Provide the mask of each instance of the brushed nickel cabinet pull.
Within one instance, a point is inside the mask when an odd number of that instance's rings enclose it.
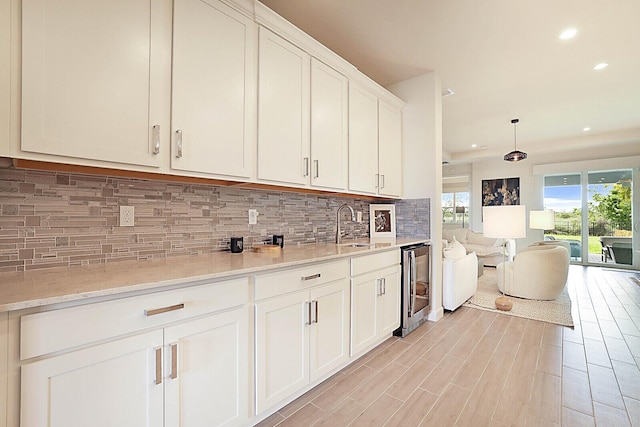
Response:
[[[375,174],[374,187],[374,188],[378,188],[379,186],[379,174]]]
[[[386,278],[383,278],[381,279],[382,283],[382,294],[385,295],[386,295]]]
[[[315,171],[314,178],[319,178],[319,160],[314,160],[314,165]]]
[[[307,316],[308,316],[306,324],[309,325],[313,324],[312,323],[311,312],[312,311],[311,307],[312,303],[310,302],[305,302],[305,303],[307,307]]]
[[[314,301],[315,309],[315,323],[318,323],[318,301],[316,300]]]
[[[152,153],[155,154],[159,154],[160,150],[160,126],[155,124],[152,128],[152,136],[153,148]]]
[[[304,281],[319,278],[321,277],[321,274],[319,273],[316,274],[308,276],[304,276],[300,279]]]
[[[145,316],[148,316],[147,317],[156,315],[168,312],[179,310],[184,308],[185,307],[184,303],[174,305],[160,308],[156,309],[145,310]]]
[[[309,157],[304,157],[303,160],[303,176],[309,176]]]
[[[155,351],[155,384],[158,385],[162,383],[162,349],[158,347]]]
[[[384,174],[381,174],[380,177],[381,182],[380,187],[381,189],[385,187],[385,178]]]
[[[172,344],[171,347],[171,371],[170,378],[172,379],[176,379],[178,374],[177,373],[177,356],[178,358],[177,349],[177,344]]]
[[[176,139],[177,149],[176,158],[181,158],[183,155],[183,144],[182,137],[183,139],[183,134],[182,130],[176,130]]]

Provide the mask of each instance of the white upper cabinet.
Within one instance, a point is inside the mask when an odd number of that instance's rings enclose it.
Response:
[[[172,108],[172,142],[171,165],[172,169],[246,178],[251,177],[254,164],[255,138],[255,23],[247,17],[216,0],[175,0],[174,5],[174,18]]]
[[[348,170],[348,81],[346,77],[312,57],[311,66],[311,171],[311,182],[313,186],[335,189],[346,189]]]
[[[11,49],[11,23],[10,14],[11,10],[9,0],[0,1],[0,155],[5,156],[9,155],[10,151],[10,136],[11,112],[10,114],[11,99],[10,95],[11,91],[11,63],[10,59]]]
[[[349,190],[369,194],[393,197],[400,197],[402,193],[402,117],[400,109],[384,102],[373,93],[352,83],[349,89]]]
[[[22,117],[21,150],[30,152],[147,166],[161,166],[159,153],[166,140],[169,118],[171,33],[171,4],[165,0],[115,0],[111,1],[23,0],[22,5]]]
[[[310,86],[310,57],[307,53],[263,27],[259,28],[259,47],[258,132],[258,168],[257,175],[260,180],[302,185],[308,182],[310,174],[309,125],[310,119],[309,108]]]
[[[379,177],[378,170],[378,121],[377,98],[371,93],[355,85],[351,84],[349,88],[349,190],[359,192],[371,194],[377,194]]]
[[[378,146],[379,157],[378,162],[378,167],[380,176],[379,189],[379,194],[387,196],[400,197],[402,192],[402,112],[379,99],[378,110],[378,131],[379,133]]]

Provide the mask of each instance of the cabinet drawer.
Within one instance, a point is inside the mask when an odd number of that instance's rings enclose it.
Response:
[[[392,250],[359,257],[355,257],[351,259],[351,276],[355,276],[376,270],[395,265],[400,263],[400,250]]]
[[[335,281],[340,279],[349,277],[349,263],[348,258],[344,260],[313,264],[303,267],[278,271],[273,273],[256,276],[255,283],[255,299],[260,300],[314,286]]]
[[[21,340],[20,351],[22,360],[91,343],[134,332],[245,304],[249,301],[248,277],[237,279],[138,296],[22,316],[21,321]]]

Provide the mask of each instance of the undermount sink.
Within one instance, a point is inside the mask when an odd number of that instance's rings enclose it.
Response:
[[[363,247],[369,247],[373,245],[370,243],[344,243],[337,246],[339,246],[345,247],[343,246],[356,248]]]

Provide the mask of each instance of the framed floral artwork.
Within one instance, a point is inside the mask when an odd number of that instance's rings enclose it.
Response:
[[[369,215],[370,225],[370,239],[395,239],[396,235],[396,228],[395,205],[391,204],[370,204],[370,211]]]

